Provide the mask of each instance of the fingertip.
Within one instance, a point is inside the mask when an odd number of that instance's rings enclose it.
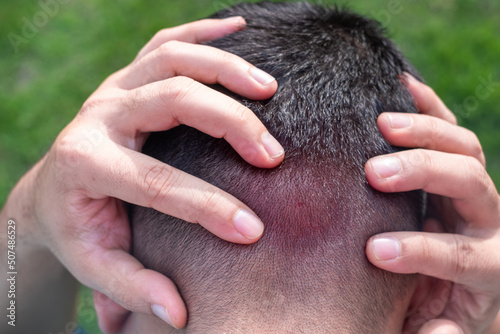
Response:
[[[250,66],[249,73],[252,77],[257,82],[264,87],[269,87],[272,83],[276,83],[276,79],[272,76],[266,72],[254,66]]]
[[[186,307],[175,284],[167,277],[163,274],[149,269],[145,269],[139,261],[130,254],[122,251],[117,251],[106,257],[105,261],[100,263],[100,267],[106,267],[114,277],[110,277],[106,276],[106,285],[113,299],[121,303],[116,304],[113,300],[105,296],[99,300],[95,299],[97,305],[101,306],[95,310],[100,314],[99,321],[101,327],[108,332],[114,333],[118,323],[120,331],[126,318],[122,316],[124,312],[127,317],[129,315],[127,309],[133,312],[138,312],[151,315],[156,314],[153,309],[153,305],[159,305],[163,307],[165,311],[162,315],[169,315],[161,319],[175,328],[180,328],[184,327],[187,321],[187,312]],[[113,285],[109,282],[117,282]]]
[[[400,160],[397,155],[385,155],[372,158],[367,162],[369,172],[371,177],[376,179],[378,184],[382,182],[387,181],[398,176],[398,175],[402,170],[402,164]]]
[[[370,186],[379,191],[386,192],[392,192],[391,183],[386,181],[388,180],[384,178],[381,178],[374,167],[374,161],[377,165],[377,156],[368,160],[364,166],[365,174],[366,179]]]
[[[389,116],[390,112],[384,112],[380,114],[377,119],[377,125],[379,129],[384,128],[388,126],[390,126]]]
[[[168,301],[167,306],[153,303],[151,306],[151,310],[153,314],[175,329],[179,329],[185,327],[187,323],[187,311],[183,302],[177,303],[172,303],[172,301]]]
[[[264,225],[258,217],[251,213],[247,210],[243,209],[239,209],[233,217],[233,224],[236,230],[242,235],[250,242],[254,242],[258,240],[262,235],[264,231]]]
[[[414,119],[410,114],[393,112],[385,112],[380,114],[377,120],[377,126],[380,132],[385,139],[391,144],[397,146],[408,146],[404,143],[405,137],[409,135],[414,136],[410,131],[413,125]]]
[[[269,157],[271,163],[272,162],[280,162],[283,160],[285,151],[282,145],[267,131],[265,131],[261,136],[261,141],[263,146]]]
[[[235,31],[243,29],[246,27],[246,20],[241,16],[232,16],[234,17],[230,17],[222,19],[221,20],[222,22],[227,23],[235,28]]]
[[[151,310],[153,314],[172,327],[176,329],[180,329],[179,328],[176,323],[172,320],[172,315],[171,317],[170,313],[167,308],[161,305],[157,304],[153,304],[151,307]]]
[[[454,322],[450,320],[444,319],[434,319],[429,321],[422,326],[418,332],[418,334],[464,334],[463,330]]]
[[[419,84],[420,82],[413,76],[409,73],[407,72],[403,72],[403,74],[401,77],[402,81],[407,85],[414,84]]]
[[[372,236],[367,242],[365,249],[365,252],[368,259],[373,265],[381,269],[396,273],[407,274],[418,272],[414,268],[410,258],[407,257],[408,253],[408,247],[404,243],[407,232],[393,232],[391,233],[384,233]]]
[[[168,278],[157,272],[147,269],[142,272],[141,277],[138,281],[147,291],[143,291],[142,295],[149,296],[150,304],[150,312],[154,315],[161,319],[172,327],[177,329],[185,327],[187,320],[187,309],[174,283]],[[148,281],[148,284],[143,283]]]
[[[272,97],[276,93],[278,86],[276,79],[271,75],[264,71],[252,65],[245,63],[244,66],[247,66],[246,72],[242,72],[243,76],[235,77],[236,72],[230,74],[234,76],[221,77],[221,82],[220,83],[229,89],[243,96],[252,100],[266,100]]]
[[[380,191],[379,186],[378,178],[372,167],[371,160],[372,158],[366,162],[364,167],[365,175],[367,181],[371,187]]]
[[[181,307],[181,304],[177,307],[172,308],[168,309],[168,312],[171,319],[174,325],[174,328],[183,328],[186,326],[187,322],[188,315],[187,314],[187,310],[183,302]]]
[[[240,129],[239,132],[233,131],[231,135],[226,136],[225,138],[245,161],[258,168],[273,168],[279,165],[283,160],[285,156],[285,151],[283,147],[265,128],[256,118],[254,124],[246,124],[246,129]],[[256,132],[260,128],[262,132],[260,136]]]
[[[385,261],[389,261],[396,260],[400,256],[401,252],[401,245],[400,241],[396,238],[392,236],[388,235],[379,235],[374,237],[371,241],[371,247],[372,247],[371,251],[376,260],[380,262]]]

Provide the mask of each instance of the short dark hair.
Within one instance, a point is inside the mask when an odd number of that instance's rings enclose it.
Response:
[[[255,211],[265,224],[265,232],[261,240],[251,245],[232,244],[215,237],[198,225],[190,224],[148,208],[134,207],[130,213],[133,232],[133,253],[147,267],[165,274],[176,283],[186,303],[190,316],[186,329],[201,333],[226,332],[277,332],[284,322],[295,323],[293,332],[327,332],[372,333],[381,331],[397,300],[408,295],[414,276],[388,273],[369,264],[364,253],[365,243],[370,236],[383,231],[420,229],[423,209],[423,195],[420,191],[386,195],[373,189],[366,182],[363,166],[370,157],[397,151],[381,137],[376,125],[377,116],[383,111],[416,112],[412,97],[400,78],[405,71],[419,77],[376,22],[342,9],[304,3],[265,3],[239,5],[219,12],[214,17],[243,16],[247,22],[246,29],[208,44],[238,55],[277,78],[279,86],[276,95],[267,101],[250,101],[217,87],[253,110],[286,150],[286,158],[280,166],[269,170],[255,168],[244,162],[224,140],[212,138],[189,127],[181,126],[166,132],[152,134],[143,148],[143,152],[211,183],[237,197]]]

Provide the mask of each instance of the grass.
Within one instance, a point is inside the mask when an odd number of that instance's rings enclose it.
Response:
[[[118,2],[104,2],[96,0],[72,1],[44,11],[42,2],[22,2],[7,0],[2,3],[0,15],[0,78],[0,154],[2,161],[0,168],[0,203],[4,203],[9,191],[22,174],[49,149],[56,136],[78,111],[81,105],[107,75],[128,64],[138,51],[157,30],[201,18],[229,5],[236,1],[180,0],[160,1],[148,0],[125,0]],[[500,53],[500,3],[495,0],[448,0],[438,1],[385,0],[379,1],[362,0],[343,2],[361,13],[381,20],[406,55],[450,108],[456,111],[460,124],[474,131],[482,142],[486,154],[488,171],[498,187],[500,183],[500,68],[498,61]],[[83,289],[79,307],[80,322],[88,333],[99,333],[92,311],[89,291]],[[26,22],[36,23],[35,27],[15,50],[9,38],[15,34],[22,37]],[[484,87],[485,80],[494,82]],[[334,1],[323,0],[327,5]]]

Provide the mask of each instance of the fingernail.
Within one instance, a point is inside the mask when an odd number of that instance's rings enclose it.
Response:
[[[399,114],[387,114],[389,119],[390,124],[392,129],[401,129],[408,128],[410,127],[412,123],[412,119],[409,115]]]
[[[270,133],[266,131],[261,136],[261,140],[264,147],[269,156],[273,159],[277,158],[284,154],[284,149],[281,145]]]
[[[266,86],[270,84],[274,81],[275,81],[274,77],[273,77],[267,73],[257,68],[252,66],[250,69],[250,73],[253,78],[262,85]]]
[[[176,329],[179,329],[173,323],[168,313],[168,310],[164,307],[162,306],[157,304],[153,304],[152,306],[152,310],[155,315],[171,326]]]
[[[415,79],[412,75],[406,72],[404,72],[404,76],[407,82],[409,83],[416,84],[414,83],[419,83],[419,81]]]
[[[236,26],[240,27],[244,27],[246,26],[246,22],[244,18],[240,16],[236,16],[234,17],[230,17],[223,19],[223,21],[231,23],[235,25]]]
[[[395,175],[399,173],[401,169],[400,160],[394,157],[378,157],[371,159],[370,163],[373,169],[380,179],[388,178]]]
[[[399,240],[395,238],[391,237],[377,237],[372,241],[373,252],[376,258],[381,261],[392,260],[400,256],[401,246]]]
[[[264,226],[260,219],[246,210],[241,209],[236,212],[233,219],[233,223],[237,231],[247,238],[252,239],[258,238],[262,234],[264,230]]]

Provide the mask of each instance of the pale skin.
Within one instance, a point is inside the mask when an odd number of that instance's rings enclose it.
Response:
[[[499,333],[499,319],[490,327],[500,307],[500,258],[497,253],[500,246],[500,199],[495,186],[485,170],[485,158],[479,141],[472,132],[456,125],[455,117],[430,88],[408,76],[408,86],[421,113],[417,115],[383,114],[378,119],[379,129],[386,139],[394,145],[422,148],[370,159],[365,168],[368,181],[376,189],[387,192],[395,192],[422,189],[429,193],[430,216],[424,224],[424,233],[410,232],[387,233],[372,237],[367,243],[366,254],[373,264],[383,269],[399,273],[420,273],[434,278],[421,276],[421,290],[416,292],[413,305],[410,309],[405,328],[408,333],[485,333]]]
[[[130,232],[122,200],[150,207],[193,223],[198,223],[225,240],[238,243],[255,243],[263,233],[263,224],[243,203],[209,184],[138,153],[149,132],[169,129],[180,124],[186,124],[216,137],[225,138],[248,163],[267,169],[277,166],[285,156],[283,150],[252,112],[229,98],[198,83],[219,83],[241,95],[254,99],[270,98],[277,88],[275,80],[238,57],[198,44],[241,29],[244,25],[244,19],[233,18],[228,20],[205,20],[161,31],[143,48],[132,64],[110,76],[86,102],[77,116],[60,134],[49,152],[16,185],[0,214],[1,229],[6,232],[8,219],[14,219],[18,227],[18,259],[25,271],[18,275],[18,286],[29,286],[31,290],[19,290],[20,311],[24,319],[44,319],[43,324],[30,321],[37,331],[62,331],[72,317],[76,286],[72,276],[84,284],[96,290],[95,302],[101,328],[108,333],[119,331],[130,311],[152,315],[160,309],[165,310],[159,317],[174,327],[183,327],[187,320],[186,308],[173,283],[161,274],[146,269],[129,254]],[[500,291],[497,281],[500,265],[496,251],[500,245],[500,210],[498,193],[484,169],[484,156],[476,136],[457,125],[454,117],[429,87],[409,80],[408,84],[422,114],[411,116],[410,126],[403,129],[393,129],[387,112],[379,117],[379,128],[388,141],[396,145],[425,148],[395,154],[400,164],[400,173],[387,177],[387,171],[376,171],[375,157],[366,164],[367,178],[372,186],[381,191],[402,191],[419,188],[443,197],[448,206],[439,208],[442,226],[429,219],[426,233],[393,233],[380,236],[396,242],[400,250],[399,256],[391,260],[391,242],[381,242],[382,258],[376,256],[375,237],[367,242],[367,256],[373,264],[387,270],[404,273],[417,272],[439,278],[422,284],[429,298],[422,300],[415,298],[415,314],[432,300],[432,287],[446,286],[446,281],[456,282],[451,289],[462,302],[445,304],[437,314],[426,314],[424,321],[408,321],[409,332],[447,333],[450,327],[466,333],[478,333],[485,330],[498,312]],[[2,232],[0,241],[2,249],[6,249],[6,235]],[[1,332],[11,329],[2,321]],[[51,298],[59,295],[59,302],[54,304]],[[431,233],[444,231],[458,234]],[[7,287],[2,279],[2,292]]]
[[[221,238],[236,243],[249,243],[257,241],[263,233],[263,224],[247,206],[232,196],[207,183],[138,152],[151,131],[167,130],[180,124],[192,126],[210,135],[226,139],[244,159],[257,167],[268,168],[277,166],[284,157],[283,149],[251,111],[228,97],[199,83],[220,84],[237,93],[252,99],[266,99],[274,94],[278,85],[273,78],[240,58],[211,47],[197,44],[243,29],[245,21],[240,17],[223,20],[204,20],[161,31],[154,36],[130,65],[110,76],[86,102],[75,118],[59,135],[48,153],[23,177],[12,191],[0,215],[2,231],[6,231],[9,218],[16,221],[18,229],[18,293],[27,292],[26,285],[31,287],[30,294],[19,298],[18,318],[24,320],[22,332],[60,332],[72,316],[75,282],[62,292],[54,281],[66,282],[71,279],[65,268],[79,281],[97,291],[97,305],[101,327],[109,333],[118,329],[129,310],[149,314],[156,310],[172,326],[183,327],[188,319],[185,306],[174,284],[165,276],[147,269],[129,254],[131,240],[128,219],[121,200],[153,208],[193,223],[198,223]],[[105,296],[117,303],[99,311],[99,301],[106,300]],[[45,311],[43,324],[28,320]],[[1,279],[2,296],[6,295],[6,279]],[[6,235],[2,232],[1,248],[6,250]],[[1,331],[12,329],[2,320]],[[6,273],[5,262],[1,261],[1,272]],[[37,296],[35,304],[28,296]],[[54,295],[63,300],[53,302]],[[63,314],[62,320],[55,314]]]

